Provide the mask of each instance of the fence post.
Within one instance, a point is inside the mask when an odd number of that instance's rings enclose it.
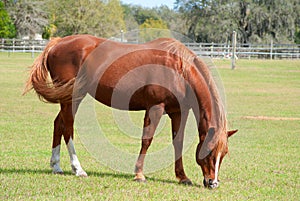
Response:
[[[15,39],[13,37],[13,52],[15,52]]]
[[[34,52],[35,48],[33,44],[32,47],[31,58],[34,58]]]
[[[123,30],[119,31],[121,32],[121,41],[123,44],[124,40],[124,31]]]
[[[273,56],[273,39],[271,39],[270,52],[270,60],[272,60]]]
[[[232,70],[235,69],[235,59],[236,55],[235,57],[236,49],[236,33],[237,32],[233,31],[232,38],[232,65],[231,63]]]
[[[211,46],[211,58],[213,58],[214,47],[214,43],[212,41]]]

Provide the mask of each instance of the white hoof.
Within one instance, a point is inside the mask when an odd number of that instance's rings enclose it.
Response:
[[[80,167],[76,168],[76,167],[72,165],[71,168],[72,166],[72,171],[76,176],[81,177],[87,177],[88,176],[86,172]]]
[[[83,170],[77,170],[75,174],[76,176],[81,177],[87,177],[88,176],[86,172]]]

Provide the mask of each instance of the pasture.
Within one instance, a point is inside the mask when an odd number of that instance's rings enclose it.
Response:
[[[229,128],[240,131],[229,140],[229,148],[230,152],[223,161],[220,172],[220,187],[215,190],[205,189],[202,184],[203,179],[201,170],[195,161],[196,142],[184,155],[183,159],[187,175],[192,181],[194,185],[190,186],[179,185],[174,174],[174,164],[155,173],[147,174],[148,183],[137,183],[133,181],[134,173],[130,174],[114,171],[102,165],[89,154],[81,143],[76,133],[75,144],[78,156],[82,166],[88,174],[88,178],[79,178],[72,175],[67,150],[63,143],[61,157],[61,166],[66,173],[62,175],[53,175],[49,166],[50,161],[53,126],[53,121],[58,111],[58,105],[45,104],[39,101],[35,94],[31,92],[25,96],[21,96],[24,84],[27,77],[27,68],[34,62],[30,54],[12,54],[8,57],[7,53],[0,53],[0,193],[0,200],[154,200],[299,200],[300,194],[300,60],[238,60],[236,70],[231,70],[229,60],[218,60],[214,61],[222,78],[226,94]],[[99,121],[103,122],[104,128],[111,133],[110,140],[114,140],[123,134],[114,125],[109,108],[97,104],[97,109],[103,118],[99,117]],[[152,144],[150,150],[158,149],[162,142],[171,144],[171,131],[167,127]],[[137,153],[140,147],[140,141],[130,143],[115,142],[120,146]],[[142,126],[143,113],[138,112],[133,114],[134,118]],[[160,140],[160,136],[165,140]]]

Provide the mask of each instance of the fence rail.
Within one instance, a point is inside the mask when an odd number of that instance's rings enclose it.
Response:
[[[250,59],[254,58],[263,59],[300,59],[300,44],[268,44],[264,45],[258,44],[237,44],[235,54],[237,58],[245,58]],[[0,39],[0,52],[9,52],[7,53],[16,52],[23,52],[32,53],[32,57],[36,53],[42,52],[44,48],[48,41],[46,40],[30,40],[8,39]],[[208,56],[214,58],[231,58],[232,52],[232,46],[228,44],[220,43],[185,43],[185,45],[193,51],[199,56]]]
[[[253,58],[264,59],[300,59],[300,44],[269,44],[265,45],[259,44],[237,44],[235,53],[238,58],[245,58],[249,59]],[[198,55],[214,57],[215,58],[231,58],[232,52],[232,46],[228,44],[204,43],[184,43],[188,47]]]
[[[42,52],[45,46],[48,42],[48,40],[29,40],[11,39],[0,39],[0,52],[8,52],[9,54],[11,53],[18,52],[31,53],[32,57],[34,57],[34,54]]]

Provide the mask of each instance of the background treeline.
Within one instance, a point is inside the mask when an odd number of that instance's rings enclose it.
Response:
[[[32,38],[38,33],[43,34],[44,39],[55,36],[63,36],[75,34],[90,34],[101,37],[110,37],[119,35],[121,30],[126,31],[147,28],[152,28],[169,29],[185,35],[198,42],[227,42],[231,40],[231,35],[233,31],[237,31],[238,42],[243,43],[270,43],[271,40],[276,43],[300,43],[300,4],[299,0],[174,0],[174,8],[171,9],[166,6],[151,8],[145,8],[140,6],[123,4],[120,0],[11,0],[0,0],[0,38],[10,38],[28,36]]]

